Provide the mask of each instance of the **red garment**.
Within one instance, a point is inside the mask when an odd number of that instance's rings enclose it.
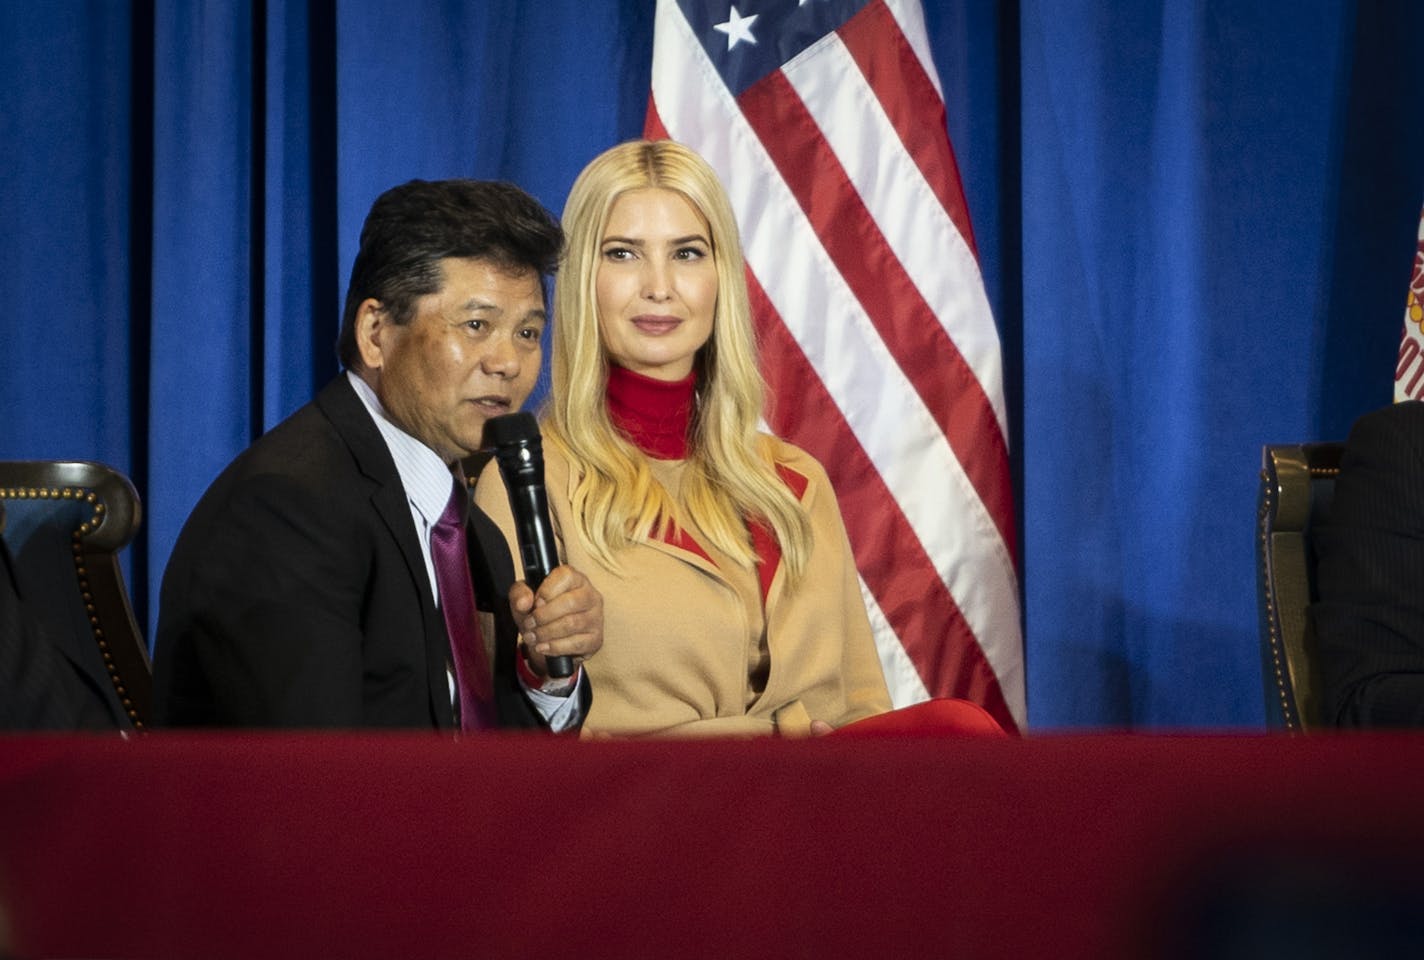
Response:
[[[681,460],[687,458],[689,427],[695,404],[696,372],[679,381],[658,380],[611,364],[607,388],[608,413],[615,426],[632,442],[648,456],[663,460]]]
[[[834,731],[833,735],[840,737],[950,736],[967,737],[1008,737],[1007,733],[985,709],[970,701],[959,699],[933,699],[929,701],[897,709],[856,721]]]

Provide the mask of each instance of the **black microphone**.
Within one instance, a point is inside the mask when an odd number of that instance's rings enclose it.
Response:
[[[484,426],[484,444],[494,452],[510,501],[526,584],[536,592],[547,576],[559,563],[555,537],[548,509],[544,480],[541,434],[535,417],[526,411],[490,418]],[[568,656],[551,656],[546,658],[549,676],[566,679],[574,673],[572,658]]]

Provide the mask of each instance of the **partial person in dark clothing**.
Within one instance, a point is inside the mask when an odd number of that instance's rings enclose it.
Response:
[[[1354,727],[1424,726],[1424,401],[1406,401],[1365,415],[1356,422],[1349,435],[1332,503],[1316,536],[1318,601],[1311,610],[1320,652],[1326,724]]]
[[[72,662],[47,633],[43,624],[28,605],[16,577],[12,555],[4,541],[0,539],[0,731],[79,730],[115,730],[125,725],[121,716],[108,708],[104,691],[97,689],[80,666]],[[0,505],[0,530],[4,530],[4,512]]]

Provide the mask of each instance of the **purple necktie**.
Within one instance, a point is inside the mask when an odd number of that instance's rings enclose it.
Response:
[[[465,731],[496,727],[491,672],[481,635],[468,563],[464,505],[468,496],[462,484],[457,481],[447,506],[431,532],[431,553],[439,596],[439,604],[447,627],[460,709],[460,726]]]

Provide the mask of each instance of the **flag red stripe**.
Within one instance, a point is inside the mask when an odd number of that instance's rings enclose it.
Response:
[[[849,53],[861,69],[903,143],[977,260],[977,250],[955,156],[945,132],[946,112],[939,93],[883,0],[874,0],[842,26],[838,32]]]
[[[656,140],[671,139],[661,118],[656,105],[656,89],[650,92],[647,110],[645,116],[644,135],[645,139]]]
[[[995,412],[974,373],[897,258],[798,94],[782,72],[776,71],[744,92],[738,100],[743,112],[812,225],[829,255],[943,433],[997,528],[1011,558],[1016,543],[1007,449]]]
[[[773,402],[768,418],[774,430],[806,449],[836,477],[835,487],[858,568],[932,696],[966,698],[981,704],[1007,729],[1017,729],[995,675],[973,633],[904,514],[879,475],[827,390],[783,323],[754,275],[748,270],[749,293],[760,340],[763,365],[771,395],[785,402]]]

